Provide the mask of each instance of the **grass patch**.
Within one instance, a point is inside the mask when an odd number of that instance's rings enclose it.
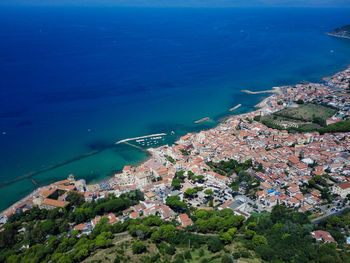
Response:
[[[261,117],[261,122],[267,126],[273,128],[281,130],[285,129],[289,131],[304,132],[317,131],[321,129],[326,126],[326,120],[334,115],[337,112],[334,109],[320,105],[310,104],[305,104],[298,107],[292,108],[286,108],[272,114],[265,116]]]
[[[306,104],[298,107],[288,108],[282,109],[282,110],[275,113],[274,114],[274,115],[284,117],[289,119],[302,121],[309,122],[313,122],[316,120],[315,119],[319,118],[325,121],[336,113],[336,110],[320,105],[310,104]]]

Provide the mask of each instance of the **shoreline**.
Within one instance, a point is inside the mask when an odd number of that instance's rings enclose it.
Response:
[[[261,101],[254,106],[254,108],[257,108],[257,112],[259,109],[261,113],[270,113],[269,107],[266,103],[276,94],[281,94],[282,91],[281,88],[287,85],[279,87],[272,87],[272,90],[269,90],[253,92],[248,90],[241,90],[248,94],[259,94],[270,93],[270,95],[266,97]],[[42,186],[37,188],[33,191],[10,206],[0,212],[0,216],[2,216],[9,211],[15,208],[17,205],[26,201],[29,199],[44,186]],[[222,124],[231,118],[239,116],[244,116],[255,111],[249,111],[247,112],[236,115],[237,114],[230,114],[220,119],[216,120],[217,124],[207,129],[203,129],[200,131],[207,130],[212,129]],[[164,144],[160,145],[155,148],[152,147],[145,149],[149,155],[145,159],[138,163],[138,161],[136,167],[147,161],[153,156],[153,152],[147,149],[156,149],[166,144],[165,142]],[[107,181],[115,175],[120,173],[114,173],[111,170],[112,175],[107,176],[103,179],[99,180],[97,182],[90,184],[86,184],[91,186]],[[333,73],[333,75],[346,69],[350,67],[349,65],[344,69]],[[182,135],[177,135],[178,138],[174,140],[175,144]],[[238,108],[242,105],[240,103],[233,108]],[[208,117],[198,120],[200,121],[204,119],[206,122]],[[199,133],[199,130],[192,133]],[[319,79],[322,80],[329,76]],[[188,134],[193,132],[187,132]]]

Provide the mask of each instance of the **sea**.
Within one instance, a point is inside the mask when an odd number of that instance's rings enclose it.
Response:
[[[339,26],[350,23],[350,9],[276,8],[165,8],[133,7],[0,7],[0,197],[0,211],[26,195],[36,188],[64,178],[73,173],[77,179],[83,178],[89,183],[100,182],[120,171],[125,164],[136,165],[148,158],[147,153],[129,145],[115,144],[118,140],[156,133],[167,133],[163,138],[148,146],[155,147],[165,143],[172,144],[180,135],[214,127],[223,118],[231,114],[228,110],[238,104],[243,104],[234,114],[251,111],[266,94],[253,95],[242,93],[243,89],[258,91],[269,89],[274,86],[291,85],[304,81],[318,81],[323,77],[343,69],[350,63],[350,40],[331,37],[324,33]],[[212,120],[195,125],[194,121],[208,116]]]

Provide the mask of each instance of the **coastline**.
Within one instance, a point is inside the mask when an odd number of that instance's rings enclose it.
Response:
[[[256,93],[247,90],[241,91],[250,94],[257,94],[270,93],[270,95],[266,97],[261,101],[254,106],[256,109],[262,113],[270,113],[268,102],[271,98],[277,94],[282,94],[281,88],[287,86],[282,86],[280,87],[272,87],[272,90],[261,91]],[[0,212],[0,216],[2,216],[8,212],[16,208],[18,205],[27,201],[35,195],[39,190],[46,186],[42,186],[37,188],[33,191],[21,199],[17,201],[10,206]],[[245,113],[237,114],[230,114],[220,119],[216,120],[217,124],[207,129],[202,129],[201,131],[213,129],[217,127],[233,117],[241,116],[243,117],[251,113],[256,112],[254,111],[250,111]],[[142,164],[152,158],[153,154],[152,149],[156,149],[166,144],[167,143],[160,145],[155,148],[150,147],[144,150],[150,154],[143,160],[136,165],[136,167]],[[97,181],[93,183],[87,184],[87,187],[92,187],[100,183],[105,182],[109,180],[120,172],[112,173],[111,171],[112,175],[107,176],[103,179]],[[176,143],[182,135],[179,134],[173,143]],[[197,132],[187,132],[190,133],[199,133],[200,131],[195,131]],[[328,77],[325,77],[320,79],[322,80]],[[337,71],[335,74],[342,71]],[[349,68],[349,64],[348,66],[345,68]],[[124,139],[127,140],[129,139]]]

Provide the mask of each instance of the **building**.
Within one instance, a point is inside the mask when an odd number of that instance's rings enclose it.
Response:
[[[186,227],[192,225],[193,223],[191,219],[189,218],[187,214],[180,214],[178,217],[178,221],[180,222],[182,227]]]
[[[350,194],[350,182],[345,182],[343,183],[342,183],[333,187],[333,193],[336,194],[340,195],[343,199],[344,198],[349,194]]]
[[[42,202],[40,206],[41,209],[49,209],[62,208],[66,206],[69,202],[56,200],[48,198],[45,198]]]
[[[318,231],[311,232],[311,237],[317,241],[321,241],[327,243],[336,243],[336,242],[329,232],[320,230],[316,230]]]

